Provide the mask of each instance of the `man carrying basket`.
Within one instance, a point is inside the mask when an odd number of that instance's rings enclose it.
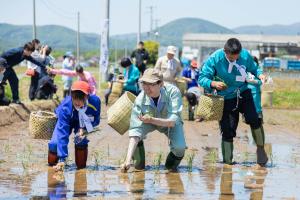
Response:
[[[72,132],[76,133],[75,134],[74,142],[75,144],[75,162],[78,169],[85,168],[87,159],[88,151],[88,144],[89,140],[85,137],[85,132],[92,132],[95,126],[99,125],[100,121],[100,113],[101,103],[99,97],[95,95],[90,95],[90,91],[89,84],[84,81],[77,81],[72,84],[71,91],[71,96],[67,96],[58,107],[55,112],[57,116],[58,120],[55,127],[52,137],[48,145],[49,146],[48,159],[48,163],[50,166],[54,166],[55,169],[59,171],[63,170],[65,163],[65,161],[68,156],[68,149],[69,137]]]
[[[247,72],[251,72],[254,76],[258,78],[264,83],[265,77],[260,70],[258,70],[256,65],[255,65],[252,57],[247,50],[243,49],[239,40],[235,38],[231,38],[225,44],[224,49],[220,49],[214,52],[207,60],[202,68],[198,81],[200,85],[206,89],[216,89],[218,94],[225,97],[223,115],[219,123],[222,136],[222,148],[223,162],[227,164],[233,164],[233,139],[236,135],[236,131],[239,120],[239,113],[244,114],[246,123],[250,125],[252,134],[257,146],[257,163],[261,166],[265,166],[268,160],[264,147],[265,140],[264,131],[262,124],[258,117],[251,92],[251,90],[247,88],[247,84],[246,80],[247,76]],[[218,81],[212,81],[217,77]]]
[[[182,159],[183,158],[186,146],[183,128],[183,122],[181,118],[182,106],[182,99],[180,91],[176,86],[169,84],[164,86],[162,77],[157,69],[149,68],[144,73],[140,81],[143,89],[136,99],[134,105],[131,115],[129,133],[129,144],[127,156],[125,161],[121,166],[121,171],[126,172],[130,167],[131,160],[133,157],[136,170],[137,169],[145,169],[145,153],[143,141],[148,133],[157,130],[165,134],[169,140],[170,152],[167,157],[165,165],[166,169],[173,171],[176,170]]]

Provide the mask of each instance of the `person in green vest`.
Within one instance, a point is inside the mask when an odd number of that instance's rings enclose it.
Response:
[[[125,162],[121,166],[121,171],[126,172],[130,167],[132,157],[133,159],[135,168],[141,170],[145,168],[145,151],[143,141],[146,138],[147,134],[156,130],[166,135],[169,141],[170,151],[167,157],[165,165],[166,169],[172,171],[176,171],[178,166],[183,158],[186,147],[183,126],[183,121],[181,117],[182,107],[183,107],[181,94],[178,88],[171,84],[164,85],[163,78],[159,71],[149,67],[144,73],[140,80],[143,89],[136,99],[132,110],[130,122],[129,135],[129,143],[127,155]]]
[[[268,158],[264,148],[265,140],[265,135],[261,120],[259,120],[255,107],[251,91],[248,87],[247,78],[247,72],[249,72],[264,83],[266,77],[258,69],[253,60],[253,58],[247,50],[242,48],[242,46],[239,40],[235,38],[230,38],[225,44],[223,49],[220,49],[214,52],[206,61],[202,67],[198,82],[203,87],[208,90],[215,89],[218,95],[224,96],[224,107],[222,119],[219,121],[220,129],[222,136],[222,148],[223,162],[227,164],[233,164],[233,138],[236,137],[236,130],[238,126],[239,118],[239,113],[242,113],[245,117],[246,123],[250,125],[252,134],[257,146],[257,163],[261,166],[265,166],[268,160]],[[218,78],[216,82],[216,77]]]

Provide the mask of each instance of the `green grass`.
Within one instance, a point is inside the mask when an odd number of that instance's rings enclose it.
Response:
[[[273,97],[273,108],[287,108],[289,109],[300,108],[300,80],[296,79],[282,79],[274,78],[274,84],[272,88],[274,90]],[[19,80],[19,89],[21,101],[25,101],[28,100],[28,93],[30,82],[30,77],[24,76]],[[60,75],[55,76],[55,82],[58,86],[58,90],[57,92],[58,96],[62,99],[63,88],[62,79]],[[98,84],[99,82],[99,68],[93,67],[84,68],[93,74]],[[184,119],[188,119],[188,113],[187,109],[188,109],[187,101],[183,98],[184,109],[182,115]],[[15,66],[14,68],[18,76],[19,76],[25,73],[26,67]],[[100,88],[98,86],[98,95],[103,96],[104,91],[107,87],[108,84],[104,82],[105,83],[101,83]],[[6,93],[7,97],[11,99],[11,93],[9,83],[6,87]],[[56,68],[60,68],[60,66],[55,66]],[[267,85],[262,87],[268,87]],[[76,80],[76,78],[73,79]]]
[[[277,79],[274,79],[273,91],[274,89],[273,96],[273,107],[276,108],[290,108],[288,109],[296,108],[300,108],[300,80],[298,79],[280,79],[276,78]]]
[[[283,108],[300,108],[300,91],[295,91],[289,90],[291,91],[274,91],[273,96],[273,103],[274,107]]]

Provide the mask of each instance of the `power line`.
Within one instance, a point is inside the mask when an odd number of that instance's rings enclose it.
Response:
[[[78,14],[76,12],[68,11],[67,11],[56,5],[50,0],[46,2],[49,4],[47,5],[50,5],[56,9],[56,10],[60,10],[60,12],[70,15],[73,15],[71,16],[76,15]]]
[[[45,6],[51,11],[57,15],[66,19],[72,20],[76,19],[76,15],[74,13],[74,16],[63,14],[59,12],[50,6],[47,2],[48,1],[42,0],[41,1],[43,4]]]

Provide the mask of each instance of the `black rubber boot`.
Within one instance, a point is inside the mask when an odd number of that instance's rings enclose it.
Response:
[[[167,157],[166,161],[165,166],[166,169],[172,171],[177,171],[177,167],[178,167],[180,163],[183,158],[184,157],[179,157],[175,156],[172,152],[170,152]]]
[[[145,153],[144,144],[142,140],[137,144],[137,146],[133,156],[134,164],[135,169],[140,170],[146,169],[145,168]]]
[[[189,110],[189,121],[194,121],[194,111],[193,110]]]
[[[257,152],[256,150],[257,156],[257,164],[259,164],[261,166],[265,166],[268,161],[268,157],[266,153],[264,148],[265,140],[265,136],[263,126],[258,127],[260,128],[255,129],[251,128],[252,135],[255,142],[256,142],[257,148]]]
[[[225,141],[222,140],[221,146],[222,148],[223,163],[231,165],[233,164],[232,159],[233,161],[233,142],[229,142]]]

